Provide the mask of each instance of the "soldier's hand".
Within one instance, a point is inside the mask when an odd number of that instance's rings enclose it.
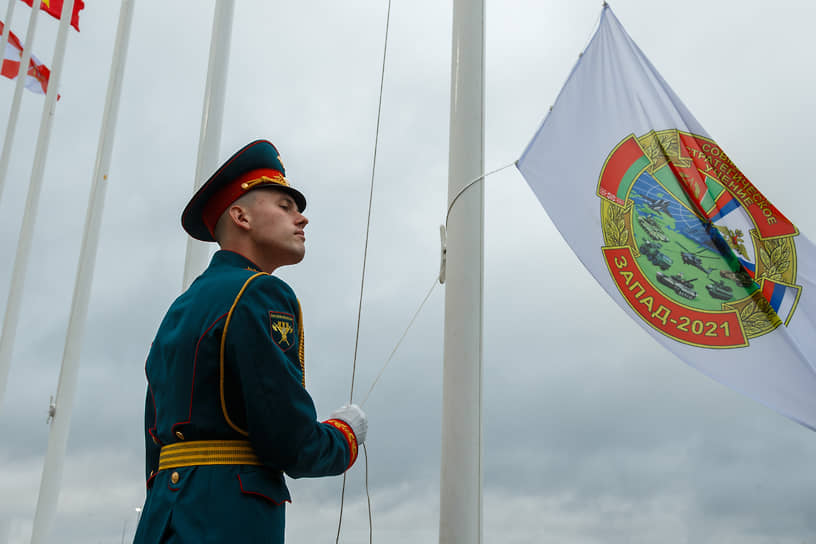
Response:
[[[365,442],[368,424],[366,415],[359,406],[355,404],[346,405],[336,410],[331,414],[331,418],[341,420],[348,424],[352,429],[357,440],[359,447]]]

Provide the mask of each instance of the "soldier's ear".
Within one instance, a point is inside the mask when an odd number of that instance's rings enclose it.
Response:
[[[250,218],[247,209],[243,206],[234,202],[227,211],[231,222],[237,227],[242,230],[249,230],[250,226]]]

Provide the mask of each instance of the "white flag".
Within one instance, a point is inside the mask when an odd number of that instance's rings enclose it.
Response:
[[[635,44],[608,7],[604,8],[598,29],[517,166],[574,252],[614,300],[659,342],[696,369],[812,429],[816,429],[816,290],[812,277],[816,268],[816,248],[758,191],[690,113]]]

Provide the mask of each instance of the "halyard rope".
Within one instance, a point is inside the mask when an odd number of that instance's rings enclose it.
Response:
[[[371,214],[373,205],[373,195],[377,156],[381,116],[383,91],[386,61],[386,57],[388,38],[388,34],[390,22],[391,0],[389,0],[387,12],[383,56],[380,84],[373,156],[366,227],[359,299],[357,316],[351,385],[350,390],[350,404],[353,400],[354,386],[356,371],[356,365],[359,342],[360,323],[366,272],[367,257],[370,229]]]
[[[424,306],[427,302],[437,285],[442,282],[438,276],[435,277],[431,286],[424,298],[418,307],[410,321],[374,380],[360,406],[364,406],[373,390],[402,343]],[[490,176],[506,169],[516,164],[517,160],[510,163],[483,174],[467,183],[455,196],[452,200],[450,204],[446,215],[445,226],[447,226],[447,221],[454,204],[460,196],[475,184],[485,179]]]
[[[477,183],[492,175],[497,173],[517,164],[517,160],[503,166],[481,175],[472,180],[461,188],[451,201],[446,214],[445,223],[446,228],[449,217],[454,205],[460,196]]]
[[[436,287],[440,280],[437,276],[420,304],[374,380],[360,406],[364,406],[378,381],[391,361]],[[475,184],[487,178],[516,164],[516,160],[503,166],[483,174],[466,184],[453,198],[448,208],[446,216],[446,223],[454,204],[460,196]],[[369,517],[369,543],[373,543],[373,528],[371,504],[368,481],[368,462],[366,445],[362,444],[365,462],[365,484]],[[342,523],[346,477],[344,473],[341,495],[341,502],[336,544],[339,544],[339,540]],[[359,335],[360,317],[360,310],[358,309],[357,335]],[[361,285],[360,308],[362,304],[362,287]],[[366,234],[366,247],[368,238],[368,228]],[[356,366],[356,343],[354,365]],[[371,202],[369,208],[369,218],[371,209]],[[365,271],[365,261],[362,269]],[[389,3],[389,14],[390,12],[390,1]],[[352,384],[352,395],[353,393],[353,382]]]
[[[391,9],[392,1],[388,0],[383,51],[377,114],[369,196],[362,270],[355,336],[355,341],[349,403],[353,402],[354,385],[356,373],[356,365],[358,349],[362,306],[366,272],[367,255],[369,238],[375,174],[382,106],[382,102],[386,62]],[[367,450],[363,444],[366,471],[365,484],[369,514],[369,542],[373,543],[373,527],[370,496],[368,484],[368,469]],[[339,544],[342,523],[346,478],[346,473],[343,474],[340,511],[336,540],[336,544]]]
[[[390,23],[392,0],[388,0],[387,9],[383,50],[375,136],[369,192],[369,196],[359,297],[356,325],[350,389],[349,403],[353,402],[363,299],[365,283],[367,258],[373,202],[374,182],[375,178],[381,118],[383,93]],[[414,314],[408,325],[372,384],[361,405],[365,404],[374,388],[432,293],[437,284],[438,279],[434,277],[434,282]],[[453,198],[448,208],[445,221],[446,225],[453,206],[461,195],[477,182],[482,181],[487,177],[514,165],[516,160],[506,165],[481,175],[464,186]],[[368,476],[368,461],[366,444],[362,444],[365,464],[365,487],[367,499],[369,523],[369,543],[373,544],[373,523]],[[347,474],[344,472],[341,493],[340,510],[336,540],[336,544],[340,541]]]
[[[434,289],[439,282],[437,277],[435,277],[430,289],[417,309],[402,335],[391,352],[380,371],[373,382],[366,396],[360,404],[361,407],[366,403],[371,393],[393,357],[415,321],[425,304],[428,300]]]

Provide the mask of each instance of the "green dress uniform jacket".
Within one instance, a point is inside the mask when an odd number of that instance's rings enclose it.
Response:
[[[205,272],[172,304],[160,326],[146,361],[147,389],[145,421],[147,495],[135,540],[137,544],[170,543],[282,543],[284,539],[284,503],[291,501],[283,473],[295,478],[342,474],[355,460],[357,444],[349,428],[337,420],[318,423],[314,403],[304,387],[303,332],[299,303],[289,285],[274,276],[258,272],[253,262],[234,252],[218,250]]]

